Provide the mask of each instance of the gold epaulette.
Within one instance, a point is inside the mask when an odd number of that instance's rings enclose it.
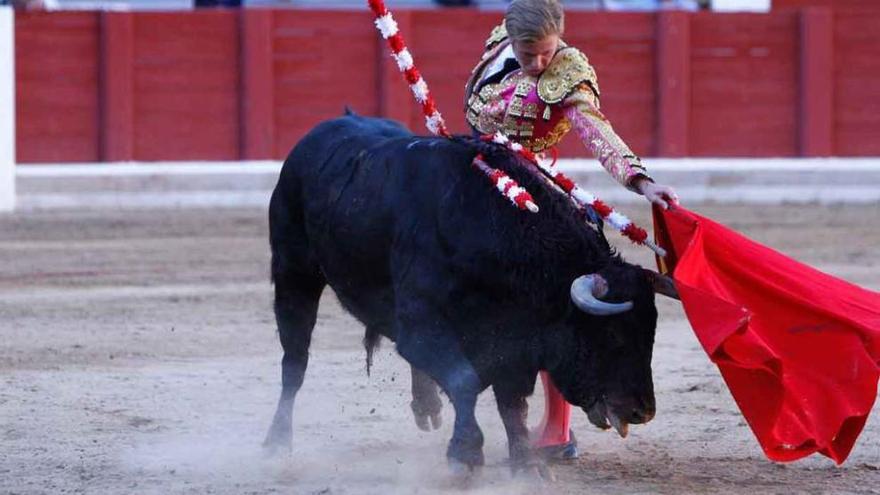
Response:
[[[493,28],[488,39],[486,40],[485,45],[486,50],[491,48],[498,43],[504,40],[509,36],[506,30],[505,24],[502,22],[501,24]]]
[[[599,97],[599,89],[595,71],[588,61],[587,57],[579,50],[573,47],[566,47],[558,51],[548,66],[539,78],[537,85],[537,92],[541,100],[548,104],[559,103],[574,91],[582,83],[587,83]]]

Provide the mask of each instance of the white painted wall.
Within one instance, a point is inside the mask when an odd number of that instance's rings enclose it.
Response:
[[[768,12],[771,8],[771,0],[711,0],[711,9],[715,11],[728,12],[747,11],[756,12]]]
[[[24,164],[16,166],[18,185],[17,207],[18,211],[78,209],[105,209],[128,210],[162,208],[207,208],[228,207],[267,208],[281,168],[281,161],[247,161],[243,162],[187,162]],[[880,156],[861,158],[774,159],[768,158],[705,158],[693,159],[648,158],[644,161],[655,179],[676,189],[684,205],[694,205],[704,202],[758,204],[862,204],[871,215],[880,207]],[[618,185],[594,159],[562,159],[557,166],[586,189],[612,204],[646,206],[644,199]]]
[[[13,211],[16,202],[15,181],[15,82],[14,57],[14,16],[11,6],[0,6],[0,211]]]

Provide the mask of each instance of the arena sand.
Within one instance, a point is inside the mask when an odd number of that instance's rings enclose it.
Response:
[[[273,412],[280,384],[280,355],[271,308],[266,217],[264,210],[198,210],[31,212],[0,217],[0,493],[391,494],[463,492],[452,484],[443,459],[453,413],[446,403],[443,428],[430,434],[417,430],[410,414],[409,370],[387,342],[378,353],[372,377],[365,376],[360,325],[343,313],[329,290],[322,301],[307,377],[296,403],[292,454],[268,459],[259,448]],[[553,467],[558,481],[548,484],[509,476],[504,432],[490,393],[481,396],[477,415],[486,437],[486,466],[467,491],[482,494],[537,493],[880,493],[880,412],[877,407],[847,463],[842,468],[819,456],[787,465],[768,462],[736,408],[716,368],[707,360],[676,301],[661,300],[654,369],[658,414],[651,424],[633,428],[627,440],[591,427],[578,411],[573,419],[582,454],[579,460]],[[880,286],[880,206],[842,207],[795,206],[772,207],[695,205],[694,209],[818,268],[876,291]],[[650,266],[650,253],[614,239],[628,258]],[[533,424],[541,415],[540,388],[531,402]]]

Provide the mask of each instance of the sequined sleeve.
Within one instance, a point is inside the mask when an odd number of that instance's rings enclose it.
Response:
[[[590,86],[585,83],[563,101],[566,117],[587,149],[594,155],[613,178],[632,191],[638,192],[633,185],[633,180],[640,176],[651,180],[646,170],[641,164],[640,160],[616,133],[609,122],[600,111],[598,98]]]

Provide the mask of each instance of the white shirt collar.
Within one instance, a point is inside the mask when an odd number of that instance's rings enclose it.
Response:
[[[509,59],[516,59],[511,44],[508,44],[495,58],[489,65],[483,73],[483,77],[481,78],[481,82],[486,79],[499,72],[504,68],[505,61]]]

